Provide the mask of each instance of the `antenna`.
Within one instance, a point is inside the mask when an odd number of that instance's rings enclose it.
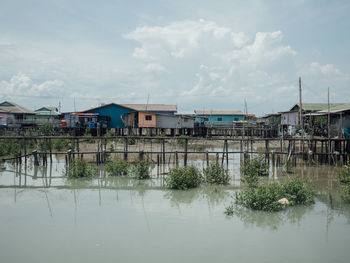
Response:
[[[75,97],[74,100],[74,112],[76,112],[76,108]]]
[[[147,102],[145,111],[146,110],[147,111],[149,100],[150,94],[148,92]]]
[[[58,108],[58,112],[61,113],[61,102],[59,100]]]
[[[327,127],[328,133],[328,139],[330,139],[330,89],[328,86],[328,118],[327,122],[328,128]]]

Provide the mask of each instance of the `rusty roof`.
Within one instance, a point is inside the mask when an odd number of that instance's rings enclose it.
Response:
[[[35,112],[27,109],[13,102],[9,102],[5,101],[0,104],[0,109],[8,113],[21,114],[35,114]]]

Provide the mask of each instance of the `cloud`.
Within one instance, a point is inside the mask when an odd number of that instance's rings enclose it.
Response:
[[[151,72],[158,73],[169,73],[169,71],[163,66],[159,64],[155,63],[150,63],[146,65],[143,69],[144,72],[151,73]]]
[[[11,77],[9,81],[4,80],[0,82],[0,94],[3,96],[44,96],[54,96],[58,94],[58,93],[62,93],[61,87],[64,85],[63,81],[57,80],[51,80],[45,81],[41,83],[36,83],[25,74],[19,73]]]
[[[313,74],[333,75],[342,75],[341,71],[332,64],[330,64],[322,65],[317,62],[312,62],[310,65],[310,72]]]
[[[235,33],[229,28],[219,26],[214,22],[201,19],[197,21],[189,20],[174,22],[166,26],[153,26],[155,27],[146,26],[138,27],[133,31],[123,36],[127,39],[134,40],[141,43],[141,47],[134,48],[133,58],[144,59],[154,59],[164,57],[170,57],[181,58],[190,54],[195,50],[202,49],[206,47],[206,46],[213,47],[213,42],[216,43],[215,47],[229,46],[238,48],[244,45],[248,39],[246,35],[242,32]]]
[[[163,26],[146,26],[138,27],[130,33],[124,35],[125,39],[135,40],[139,45],[133,49],[132,57],[138,61],[144,73],[159,73],[154,79],[153,86],[155,90],[158,84],[161,88],[161,92],[169,92],[176,87],[178,96],[185,100],[195,96],[228,97],[232,96],[238,100],[249,96],[258,98],[257,89],[263,89],[267,85],[271,85],[286,80],[282,70],[288,65],[293,69],[293,58],[297,53],[292,47],[283,44],[283,35],[282,31],[268,32],[257,32],[252,38],[243,32],[234,32],[231,28],[220,26],[214,22],[201,19],[196,21],[192,20],[177,21]],[[174,87],[171,81],[175,83],[184,82],[186,86],[178,86]],[[167,76],[161,77],[162,74],[171,72],[173,80]]]

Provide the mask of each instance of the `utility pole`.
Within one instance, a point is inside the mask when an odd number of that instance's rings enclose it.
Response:
[[[299,77],[299,101],[300,99],[299,104],[299,124],[301,128],[302,135],[304,135],[304,126],[302,112],[302,98],[301,81],[301,77]]]
[[[330,89],[328,86],[328,114],[327,127],[328,135],[328,139],[330,139]]]

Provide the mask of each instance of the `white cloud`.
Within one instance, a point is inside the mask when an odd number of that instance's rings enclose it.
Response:
[[[157,73],[169,73],[169,71],[163,66],[159,64],[155,63],[150,63],[146,65],[143,69],[143,71],[148,73],[152,72]]]
[[[41,83],[36,83],[25,74],[19,73],[11,77],[9,81],[4,80],[0,82],[0,94],[4,96],[14,96],[18,95],[31,96],[53,96],[59,94],[57,93],[62,93],[61,87],[65,84],[59,80],[51,80],[45,81]]]
[[[191,54],[194,50],[203,48],[207,46],[216,47],[229,46],[238,48],[244,45],[248,39],[246,35],[242,32],[233,32],[230,28],[218,26],[215,22],[208,21],[201,19],[197,21],[189,20],[174,22],[166,26],[158,26],[150,27],[148,26],[138,27],[133,31],[124,35],[125,38],[134,40],[142,44],[140,47],[134,49],[133,57],[141,59],[150,59],[159,58],[163,56],[168,56],[180,58]],[[213,42],[216,42],[216,46],[213,46]]]
[[[297,53],[291,47],[282,43],[283,35],[281,31],[256,33],[252,40],[243,32],[235,32],[230,28],[220,26],[214,22],[201,19],[196,21],[188,20],[174,22],[164,26],[142,26],[127,34],[123,37],[139,42],[139,46],[134,48],[132,57],[141,62],[140,66],[145,73],[160,72],[154,80],[154,88],[159,84],[163,92],[169,92],[173,87],[166,75],[162,80],[161,74],[171,72],[175,83],[188,79],[187,86],[175,87],[182,98],[206,95],[216,97],[229,97],[234,95],[234,99],[241,100],[240,96],[257,98],[258,89],[263,89],[267,85],[271,85],[285,80],[282,70],[288,63],[292,64],[291,69],[294,63],[292,59]]]
[[[320,73],[324,75],[342,75],[341,71],[332,64],[330,64],[322,65],[317,62],[312,62],[310,65],[310,72],[313,74],[320,74]]]

